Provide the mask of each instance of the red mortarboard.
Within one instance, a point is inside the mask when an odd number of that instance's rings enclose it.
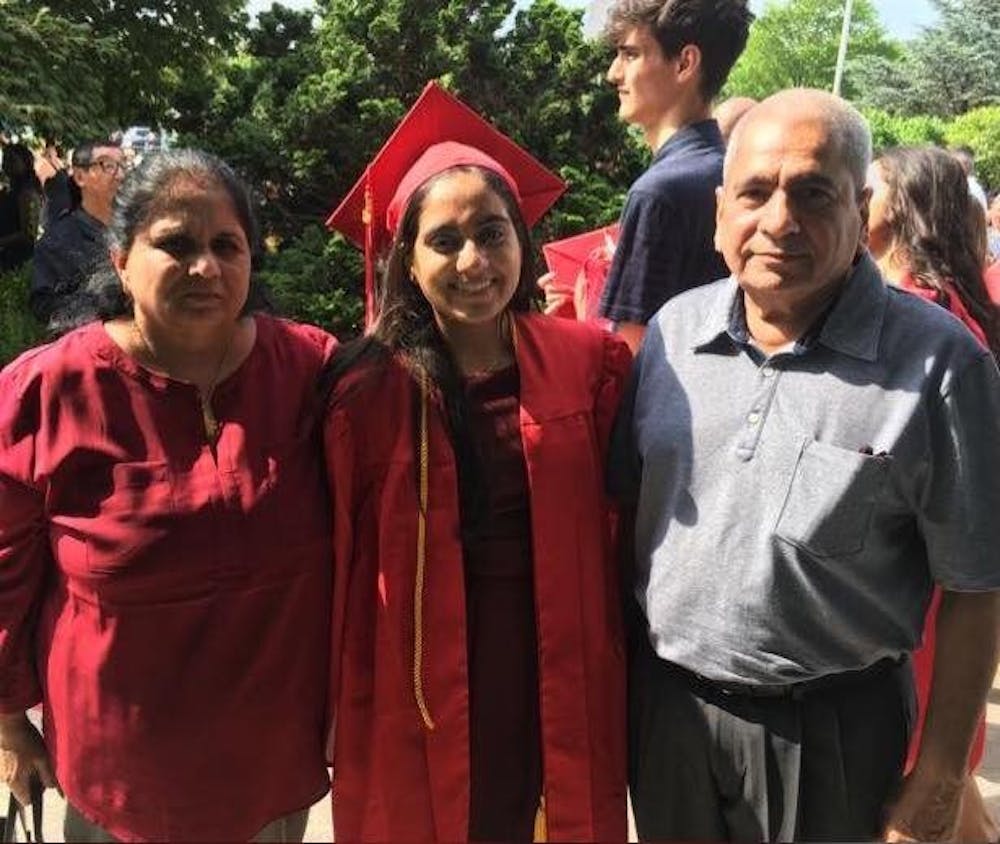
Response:
[[[365,170],[361,177],[326,222],[328,227],[336,229],[365,252],[365,279],[366,319],[370,323],[374,316],[374,263],[377,255],[385,249],[412,193],[429,178],[451,167],[470,164],[495,170],[512,187],[527,225],[533,226],[565,190],[565,183],[484,119],[432,81],[427,84],[418,99]]]
[[[609,247],[612,252],[618,237],[619,225],[615,224],[545,244],[541,247],[547,266],[554,274],[553,287],[571,295],[575,289],[577,278],[587,261],[597,249]]]

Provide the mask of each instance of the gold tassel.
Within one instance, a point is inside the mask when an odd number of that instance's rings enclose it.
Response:
[[[547,821],[544,794],[540,798],[540,803],[535,815],[533,838],[533,842],[547,842]]]
[[[421,370],[420,379],[419,472],[419,493],[416,572],[414,592],[414,637],[413,678],[415,699],[423,722],[429,731],[433,731],[435,726],[424,697],[422,672],[423,652],[423,600],[426,554],[426,525],[429,489],[428,395],[426,374]]]

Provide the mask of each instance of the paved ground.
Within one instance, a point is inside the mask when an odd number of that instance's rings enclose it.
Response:
[[[997,674],[987,707],[987,731],[986,754],[977,778],[986,803],[994,813],[1000,816],[1000,672]],[[306,842],[329,842],[332,838],[330,802],[328,797],[312,808],[306,833]],[[45,795],[44,829],[45,839],[50,842],[62,841],[62,822],[65,803],[50,789]],[[0,811],[5,811],[8,797],[6,790],[0,787]],[[632,831],[631,840],[636,840]]]
[[[977,777],[978,782],[986,803],[996,816],[1000,817],[1000,673],[998,673],[988,699],[987,710],[987,724],[986,753]]]

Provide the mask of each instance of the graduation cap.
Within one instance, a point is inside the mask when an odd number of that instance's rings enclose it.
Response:
[[[565,183],[533,157],[459,100],[431,81],[343,200],[326,221],[328,228],[336,229],[365,252],[365,281],[366,323],[371,324],[375,314],[374,289],[374,261],[390,244],[412,194],[430,178],[452,167],[470,165],[492,170],[500,175],[512,190],[528,227],[533,226],[566,189]]]
[[[618,237],[619,226],[618,223],[544,244],[542,248],[546,264],[555,277],[553,284],[554,288],[570,294],[574,291],[579,273],[597,250],[605,250],[607,254],[613,253]]]

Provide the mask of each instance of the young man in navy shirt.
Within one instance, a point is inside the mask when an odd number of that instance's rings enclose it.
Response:
[[[745,46],[752,17],[746,0],[619,0],[609,14],[607,32],[617,51],[606,77],[619,91],[619,118],[640,128],[654,156],[651,165],[630,188],[622,214],[619,240],[599,309],[635,352],[642,338],[647,322],[666,301],[681,291],[729,275],[713,244],[715,224],[715,189],[721,184],[724,144],[717,124],[711,117],[711,104]]]

